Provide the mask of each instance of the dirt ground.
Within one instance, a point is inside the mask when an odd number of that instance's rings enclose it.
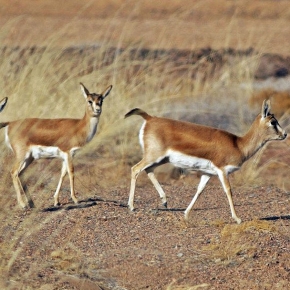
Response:
[[[121,185],[106,189],[97,186],[88,192],[78,192],[79,206],[70,202],[68,185],[62,189],[61,197],[62,207],[52,207],[52,191],[41,184],[32,196],[37,208],[32,210],[20,210],[15,198],[2,210],[0,228],[0,289],[37,289],[41,290],[80,289],[89,290],[114,289],[119,290],[156,289],[226,289],[290,289],[290,193],[269,183],[255,187],[233,186],[233,198],[237,213],[244,223],[238,225],[232,220],[227,199],[218,181],[213,178],[197,202],[187,223],[183,220],[183,212],[193,197],[198,180],[196,176],[188,176],[179,180],[167,180],[162,184],[168,198],[168,209],[162,208],[157,192],[143,174],[136,190],[134,212],[130,212],[127,207],[129,188],[129,178]],[[133,41],[136,35],[142,35],[147,46],[153,48],[174,48],[191,49],[193,39],[197,44],[194,48],[211,46],[216,49],[224,47],[224,39],[215,38],[215,32],[222,35],[233,15],[240,15],[232,21],[232,38],[229,45],[239,49],[262,48],[266,52],[289,56],[289,46],[285,44],[285,39],[289,38],[289,16],[281,17],[278,24],[275,9],[270,10],[273,14],[263,14],[260,6],[255,6],[250,14],[243,15],[241,7],[233,14],[231,1],[226,1],[228,9],[210,9],[210,22],[205,22],[206,8],[202,9],[198,18],[181,12],[184,26],[176,41],[170,33],[171,13],[182,6],[180,1],[173,1],[177,5],[153,9],[151,4],[145,7],[143,13],[118,11],[119,1],[110,1],[110,5],[92,3],[93,7],[83,8],[79,1],[72,1],[71,6],[61,5],[62,1],[43,1],[47,6],[40,7],[38,1],[1,1],[1,24],[5,25],[18,17],[9,34],[2,38],[2,45],[38,45],[46,41],[52,31],[70,19],[71,32],[57,44],[61,46],[91,44],[91,40],[101,41],[105,33],[98,30],[113,13],[120,15],[109,22],[112,40],[118,44],[121,26],[128,25],[127,42]],[[168,42],[156,44],[153,31],[159,35],[165,25],[169,25],[163,36]],[[12,187],[5,190],[5,194],[14,194]],[[52,178],[55,184],[58,177],[58,172]],[[278,154],[283,159],[283,146]],[[279,1],[284,8],[287,1]],[[213,24],[217,28],[217,32],[212,31]],[[268,35],[267,39],[255,36]],[[84,9],[76,19],[75,14]],[[279,176],[279,169],[272,172]],[[268,176],[271,181],[277,175]],[[226,12],[223,18],[219,13]],[[266,156],[272,156],[270,150]],[[187,30],[193,30],[191,35]],[[245,5],[251,1],[244,1]]]
[[[12,205],[9,214],[13,215],[13,221],[1,223],[1,248],[9,247],[12,242],[17,259],[7,259],[10,266],[8,273],[2,272],[2,277],[8,277],[0,283],[2,289],[289,289],[290,283],[289,202],[290,194],[270,186],[251,188],[234,188],[234,200],[237,212],[244,222],[238,226],[231,218],[225,195],[217,183],[213,182],[199,199],[188,223],[183,221],[183,212],[191,199],[195,189],[179,180],[177,183],[167,183],[164,188],[168,195],[168,209],[164,209],[160,204],[157,194],[150,185],[138,187],[136,194],[136,212],[130,213],[126,206],[129,188],[114,188],[103,198],[102,192],[81,201],[80,205],[76,206],[64,199],[62,208],[47,207],[41,200],[49,200],[45,191],[34,198],[39,210],[20,211]],[[29,231],[33,224],[34,230]],[[17,242],[13,241],[17,235]]]

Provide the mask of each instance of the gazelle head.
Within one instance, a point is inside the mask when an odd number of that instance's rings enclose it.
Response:
[[[112,88],[112,85],[111,85],[104,90],[101,94],[94,93],[90,93],[88,89],[81,83],[80,82],[81,89],[85,98],[87,102],[87,112],[93,117],[99,117],[102,111],[102,105],[103,101],[109,94]]]
[[[3,110],[6,105],[8,98],[6,97],[0,101],[0,112]]]
[[[271,109],[270,101],[268,100],[264,100],[262,107],[261,113],[261,117],[260,122],[267,128],[266,133],[267,131],[267,140],[264,141],[277,140],[283,140],[287,137],[287,133],[281,127],[274,115],[270,113],[270,107]]]

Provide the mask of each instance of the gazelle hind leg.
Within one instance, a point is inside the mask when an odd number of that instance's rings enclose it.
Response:
[[[19,177],[21,173],[23,173],[26,168],[32,163],[33,159],[33,158],[29,156],[29,157],[25,159],[22,161],[17,160],[14,164],[13,169],[12,167],[11,174],[12,178],[14,187],[16,192],[18,204],[23,208],[27,207],[26,203],[23,200],[22,195],[24,194],[27,200],[29,207],[34,208],[35,206],[33,201],[29,193],[24,191],[24,190]]]
[[[146,161],[143,157],[143,159],[131,168],[131,182],[129,198],[128,202],[128,206],[131,211],[135,210],[134,209],[134,196],[135,192],[136,184],[137,179],[140,173],[141,172],[146,168],[150,166],[153,162],[150,162]]]
[[[140,162],[135,165],[131,168],[131,182],[129,198],[128,202],[128,206],[131,211],[135,210],[134,209],[134,204],[133,206],[134,201],[134,197],[136,184],[136,181],[140,172],[142,171],[144,167],[143,166],[143,160],[140,161]]]
[[[160,184],[156,178],[153,171],[154,169],[155,168],[151,168],[149,169],[145,169],[146,172],[149,178],[158,192],[160,197],[162,201],[163,206],[167,208],[167,202],[166,195]]]
[[[24,194],[24,191],[18,176],[17,172],[13,171],[12,170],[11,174],[13,182],[14,187],[16,192],[18,204],[23,208],[26,208],[27,206],[25,202],[23,201],[22,194]]]
[[[184,213],[185,220],[188,220],[189,216],[189,214],[191,210],[197,199],[205,187],[207,183],[210,178],[210,176],[208,175],[202,175],[198,186],[197,191],[191,202],[187,208],[186,209]]]
[[[159,194],[162,199],[164,204],[166,205],[166,199],[165,194],[162,189],[160,185],[155,177],[153,173],[154,168],[158,167],[159,165],[167,163],[164,158],[156,157],[158,158],[153,158],[152,153],[152,155],[148,154],[150,157],[150,159],[146,159],[144,158],[139,162],[131,168],[131,182],[130,193],[129,197],[128,206],[130,210],[134,210],[134,205],[133,207],[134,200],[134,196],[136,184],[136,181],[140,173],[145,169],[147,173],[149,178],[152,182],[159,193]]]

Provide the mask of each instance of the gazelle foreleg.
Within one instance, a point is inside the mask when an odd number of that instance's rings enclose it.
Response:
[[[76,203],[77,205],[78,201],[75,195],[74,188],[74,171],[72,161],[72,157],[67,153],[66,153],[61,157],[63,157],[63,161],[62,165],[61,174],[58,184],[57,188],[54,195],[54,206],[56,206],[60,205],[59,198],[60,189],[64,179],[65,176],[68,172],[69,177],[71,193],[71,197],[75,204]]]
[[[191,202],[187,208],[186,209],[184,213],[185,220],[188,220],[189,216],[189,214],[191,210],[197,199],[205,187],[207,183],[211,176],[207,175],[202,175],[198,186],[197,191]]]
[[[57,188],[54,195],[54,206],[56,206],[60,205],[59,200],[59,194],[61,186],[63,182],[63,180],[67,172],[67,165],[65,161],[63,161],[62,165],[61,174],[58,184]]]
[[[71,191],[71,197],[75,204],[79,203],[75,195],[74,184],[74,169],[73,165],[72,156],[70,154],[66,154],[65,162],[67,167],[67,170],[69,178]]]
[[[222,184],[224,190],[227,196],[227,197],[230,207],[232,218],[239,224],[241,223],[241,219],[237,217],[234,207],[233,201],[232,198],[231,186],[230,185],[227,174],[221,170],[218,173],[219,178]]]

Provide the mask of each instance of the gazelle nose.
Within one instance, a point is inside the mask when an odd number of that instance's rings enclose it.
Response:
[[[284,133],[284,139],[287,137],[287,133]]]

